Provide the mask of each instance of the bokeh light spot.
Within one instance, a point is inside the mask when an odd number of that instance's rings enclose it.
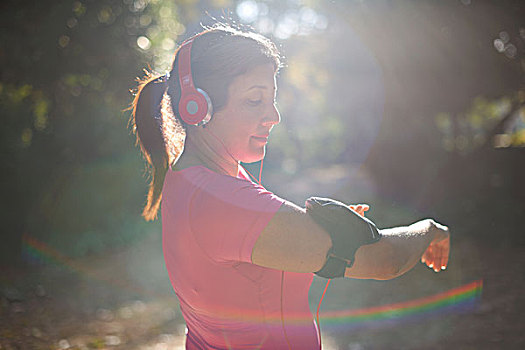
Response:
[[[286,39],[293,35],[298,33],[299,28],[298,17],[297,13],[293,12],[288,12],[279,22],[275,31],[275,36],[281,39]]]
[[[495,49],[499,52],[503,52],[505,50],[505,46],[504,42],[500,39],[495,39],[494,41],[494,45]]]
[[[70,40],[69,36],[65,35],[59,36],[58,43],[61,48],[65,48],[69,44]]]
[[[507,43],[508,42],[510,38],[508,33],[505,31],[503,31],[499,33],[499,36],[501,40],[505,43]]]
[[[504,54],[509,58],[515,58],[517,54],[517,49],[515,45],[511,44],[510,44],[505,47],[505,49]]]
[[[151,43],[149,39],[148,38],[144,36],[141,36],[137,38],[137,45],[143,50],[147,50],[151,47]]]
[[[259,11],[258,6],[256,2],[252,0],[247,0],[242,2],[237,6],[236,11],[238,15],[242,21],[250,23],[256,20],[259,13]]]
[[[173,30],[174,34],[178,35],[182,35],[186,31],[186,27],[181,23],[179,22],[175,22],[173,26]]]
[[[28,128],[27,128],[22,131],[21,139],[24,147],[30,146],[32,138],[33,134],[32,130]]]
[[[161,32],[161,28],[158,27],[160,26],[152,25],[154,26],[150,26],[147,30],[147,34],[150,38],[155,39]]]
[[[140,18],[139,22],[141,27],[146,27],[150,25],[152,21],[152,17],[149,15],[141,15]]]
[[[121,344],[121,342],[120,337],[119,337],[115,335],[107,335],[105,338],[105,344],[108,346],[117,346]]]
[[[166,6],[165,6],[161,8],[159,12],[160,17],[164,18],[168,18],[172,16],[172,11],[170,7]]]
[[[274,23],[271,19],[267,17],[263,17],[258,21],[256,26],[257,30],[261,32],[262,34],[266,34],[274,31]]]
[[[76,18],[72,17],[67,20],[66,25],[70,28],[72,28],[76,26],[78,22],[78,20]]]
[[[140,12],[144,10],[147,4],[146,1],[142,0],[135,0],[132,5],[130,9],[134,12]]]
[[[45,129],[47,127],[48,121],[47,113],[48,109],[48,102],[44,99],[39,99],[35,104],[34,109],[35,119],[34,124],[36,129],[41,131]]]
[[[175,46],[175,41],[170,38],[164,38],[162,42],[162,48],[167,51],[173,50]]]
[[[81,17],[86,11],[86,6],[84,5],[79,1],[76,1],[73,3],[72,10],[75,14],[77,17]]]
[[[112,19],[112,11],[110,7],[106,6],[99,11],[97,17],[100,23],[110,23]]]

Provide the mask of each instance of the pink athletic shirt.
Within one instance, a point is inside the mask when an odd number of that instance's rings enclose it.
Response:
[[[178,171],[169,170],[166,176],[162,196],[163,253],[170,280],[180,303],[180,307],[188,328],[185,349],[288,349],[287,337],[292,349],[320,349],[317,328],[309,308],[308,293],[313,277],[312,273],[284,272],[284,283],[282,287],[282,300],[286,337],[281,320],[281,291],[282,271],[258,266],[251,262],[252,249],[259,235],[280,207],[285,201],[250,180],[243,171],[236,177],[218,174],[202,166],[194,166]]]

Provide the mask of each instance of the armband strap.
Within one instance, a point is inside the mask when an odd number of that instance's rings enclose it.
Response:
[[[344,277],[345,269],[353,265],[355,257],[355,253],[359,247],[376,242],[381,238],[381,236],[375,224],[371,221],[352,210],[346,205],[340,202],[327,198],[311,197],[306,200],[306,211],[318,225],[322,227],[330,236],[332,241],[332,248],[328,251],[326,262],[322,269],[315,273],[322,277],[329,278]]]

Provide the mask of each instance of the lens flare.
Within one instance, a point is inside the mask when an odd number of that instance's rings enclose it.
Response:
[[[120,279],[118,277],[112,278],[100,277],[91,269],[83,265],[78,263],[64,255],[52,247],[25,233],[22,238],[22,253],[24,258],[29,262],[40,264],[51,264],[59,266],[77,274],[89,277],[94,280],[97,280],[113,287],[128,290],[141,295],[153,297],[158,297],[159,295]]]
[[[481,296],[483,280],[477,280],[475,281],[447,291],[430,296],[403,302],[390,304],[374,307],[350,310],[327,311],[321,313],[321,324],[323,329],[333,330],[372,327],[383,324],[422,317],[432,313],[443,313],[457,311],[467,311],[472,309],[478,302]]]
[[[320,321],[322,329],[333,331],[379,326],[390,323],[398,323],[404,320],[427,316],[432,313],[441,313],[471,310],[477,303],[480,298],[483,284],[483,280],[477,280],[462,286],[434,295],[408,301],[366,308],[320,312]],[[112,286],[129,290],[147,296],[155,297],[154,293],[118,279],[111,279],[101,278],[88,268],[73,261],[46,244],[26,234],[23,237],[23,249],[24,255],[29,261],[49,263],[59,265],[73,272],[87,276],[106,283]],[[258,323],[262,321],[277,325],[281,323],[280,312],[270,315],[263,315],[259,312],[228,308],[218,306],[214,313],[220,315],[226,321],[242,321],[248,323],[254,322]],[[286,321],[287,326],[299,326],[312,322],[312,314],[290,314]]]

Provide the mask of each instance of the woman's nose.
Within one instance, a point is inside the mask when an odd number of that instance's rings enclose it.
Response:
[[[263,121],[263,124],[268,126],[272,126],[280,123],[281,117],[280,119],[280,114],[278,110],[276,105],[274,104],[269,112],[266,116]]]

